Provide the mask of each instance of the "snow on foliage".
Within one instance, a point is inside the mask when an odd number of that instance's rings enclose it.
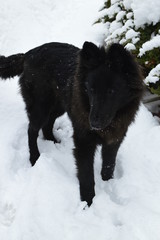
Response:
[[[106,36],[105,40],[107,45],[113,42],[118,42],[124,45],[128,49],[132,51],[136,56],[140,64],[144,67],[145,71],[146,81],[150,87],[150,83],[152,83],[152,90],[154,93],[154,88],[156,89],[160,84],[160,74],[157,70],[157,66],[160,62],[158,52],[159,54],[160,40],[160,16],[159,12],[160,6],[160,0],[154,0],[153,1],[147,0],[143,1],[135,0],[107,0],[103,9],[103,15],[105,16],[100,19],[105,25],[106,31]],[[158,82],[154,87],[153,82],[153,74],[156,70],[156,78],[154,76],[154,83]],[[155,68],[155,71],[149,72]],[[160,94],[160,90],[158,93]]]

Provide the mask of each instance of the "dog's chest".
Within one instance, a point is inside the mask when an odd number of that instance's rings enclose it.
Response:
[[[127,129],[123,124],[120,123],[122,122],[114,122],[110,127],[109,125],[106,129],[99,131],[97,131],[97,133],[103,140],[104,141],[108,144],[114,144],[118,142],[121,142],[123,139],[126,133]]]

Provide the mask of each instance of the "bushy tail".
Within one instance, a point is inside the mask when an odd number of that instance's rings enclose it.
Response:
[[[20,75],[23,71],[24,55],[25,54],[14,54],[16,55],[7,56],[9,57],[1,56],[0,57],[0,77],[4,79],[5,79],[16,76],[16,75]]]

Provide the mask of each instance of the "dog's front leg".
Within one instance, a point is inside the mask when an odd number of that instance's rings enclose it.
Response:
[[[86,201],[89,207],[92,203],[92,200],[95,195],[94,184],[95,186],[94,177],[94,173],[93,166],[94,156],[96,145],[94,142],[92,142],[91,138],[86,135],[82,139],[79,135],[74,134],[74,142],[75,144],[74,155],[76,159],[77,169],[78,172],[77,173],[79,181],[80,187],[80,193],[81,199],[82,201]]]
[[[105,181],[111,179],[113,176],[115,165],[116,160],[117,152],[120,146],[121,142],[118,142],[116,143],[108,145],[110,144],[103,144],[102,147],[102,168],[101,175],[103,180]]]

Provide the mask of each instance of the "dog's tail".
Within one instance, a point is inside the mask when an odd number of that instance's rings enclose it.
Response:
[[[16,75],[20,75],[23,71],[24,55],[25,54],[14,54],[16,55],[7,56],[9,57],[1,56],[0,57],[0,77],[3,79],[5,79],[16,76]]]

